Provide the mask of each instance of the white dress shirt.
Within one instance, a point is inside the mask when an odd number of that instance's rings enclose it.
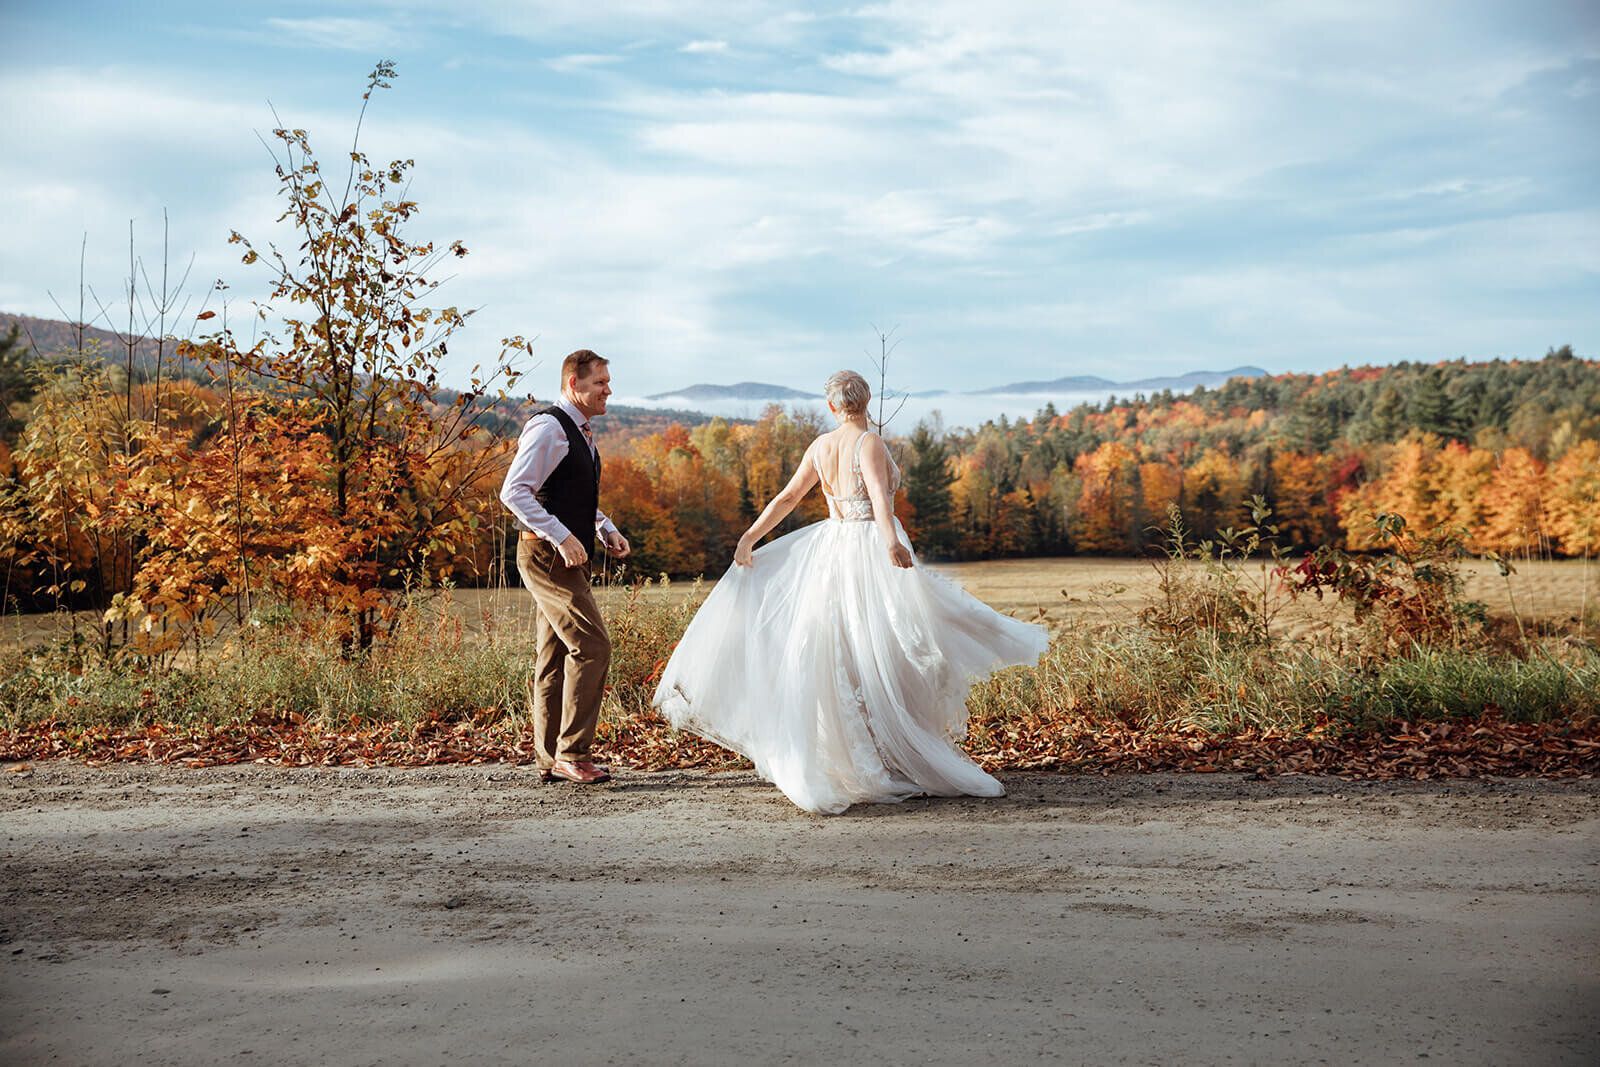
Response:
[[[567,434],[554,415],[540,414],[529,419],[520,434],[517,451],[502,485],[499,499],[524,525],[540,536],[558,546],[571,532],[538,501],[536,494],[550,474],[569,453]],[[581,430],[589,421],[564,395],[554,406],[566,413]],[[596,531],[608,534],[617,531],[610,519],[597,508],[595,515]]]

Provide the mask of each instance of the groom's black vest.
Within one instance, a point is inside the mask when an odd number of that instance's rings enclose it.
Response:
[[[534,416],[551,414],[565,431],[568,445],[567,455],[558,463],[535,493],[540,504],[557,519],[583,544],[590,555],[594,554],[595,526],[601,465],[597,454],[591,453],[589,445],[579,427],[565,411],[555,406],[548,406],[535,411]]]

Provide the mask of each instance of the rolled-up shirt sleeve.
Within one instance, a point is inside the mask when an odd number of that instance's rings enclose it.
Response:
[[[537,498],[536,493],[553,470],[566,456],[568,449],[565,433],[553,415],[539,415],[528,420],[519,438],[517,450],[502,485],[500,496],[501,503],[527,527],[555,544],[561,544],[571,533],[562,523],[547,511]]]

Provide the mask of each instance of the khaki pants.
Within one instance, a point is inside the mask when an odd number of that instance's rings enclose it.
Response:
[[[537,607],[537,662],[530,695],[538,765],[542,770],[558,760],[589,761],[612,647],[590,585],[588,565],[567,567],[552,543],[540,537],[520,537],[516,562],[524,584],[533,596]]]

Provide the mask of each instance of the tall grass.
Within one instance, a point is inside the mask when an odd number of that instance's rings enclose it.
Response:
[[[988,751],[1019,734],[1062,736],[1109,729],[1209,735],[1367,732],[1398,721],[1465,719],[1487,714],[1516,722],[1590,721],[1600,716],[1600,650],[1584,636],[1529,627],[1507,642],[1505,621],[1403,632],[1399,615],[1371,614],[1356,627],[1378,630],[1342,643],[1299,644],[1278,637],[1269,623],[1285,591],[1257,561],[1226,558],[1225,546],[1190,546],[1176,530],[1154,604],[1120,622],[1060,629],[1040,663],[999,673],[974,687],[969,700],[972,743]],[[388,637],[365,650],[352,650],[335,626],[285,612],[265,612],[202,658],[160,669],[129,659],[106,659],[70,641],[0,645],[0,730],[47,722],[76,725],[208,727],[270,717],[325,730],[390,726],[398,732],[438,721],[464,722],[502,734],[520,731],[526,720],[533,655],[532,601],[513,593],[469,627],[444,595],[412,597],[396,617]],[[704,596],[699,582],[685,590],[662,582],[599,590],[614,644],[602,733],[615,739],[665,729],[648,708],[660,672]],[[1246,539],[1271,530],[1260,521]]]
[[[1270,511],[1259,498],[1251,504],[1252,524],[1207,543],[1191,544],[1176,508],[1171,510],[1156,599],[1126,624],[1062,631],[1038,665],[1004,672],[975,688],[969,703],[974,741],[994,745],[1020,716],[1069,732],[1109,727],[1218,735],[1245,733],[1363,732],[1400,721],[1465,719],[1488,714],[1513,722],[1589,721],[1600,715],[1600,653],[1581,620],[1576,635],[1487,617],[1483,604],[1463,599],[1461,538],[1453,531],[1411,538],[1401,517],[1381,514],[1374,525],[1394,546],[1390,553],[1358,558],[1324,548],[1297,565],[1276,549]],[[1287,599],[1328,591],[1351,604],[1354,616],[1342,640],[1312,645],[1288,642],[1277,636],[1272,623]],[[1494,556],[1503,576],[1515,570]]]
[[[107,660],[66,639],[27,648],[0,644],[0,728],[11,729],[46,720],[125,727],[161,722],[184,727],[222,725],[264,716],[289,717],[312,728],[333,729],[388,724],[403,728],[428,720],[517,723],[526,717],[534,654],[531,600],[515,601],[469,628],[450,606],[447,594],[408,598],[384,639],[365,650],[352,650],[339,632],[339,622],[267,611],[206,656],[160,670],[130,658]],[[698,582],[681,594],[647,582],[626,589],[602,591],[601,601],[613,639],[613,664],[602,717],[615,722],[645,713],[660,668],[703,597]]]
[[[1226,735],[1245,733],[1363,732],[1401,721],[1472,718],[1487,713],[1515,722],[1583,721],[1600,716],[1600,654],[1569,648],[1553,658],[1528,658],[1482,649],[1416,647],[1410,654],[1363,664],[1315,646],[1252,647],[1219,643],[1208,648],[1177,645],[1144,628],[1110,627],[1059,633],[1038,666],[1009,669],[975,687],[969,700],[971,738],[989,748],[1018,720],[1079,732],[1124,727],[1160,732]]]

